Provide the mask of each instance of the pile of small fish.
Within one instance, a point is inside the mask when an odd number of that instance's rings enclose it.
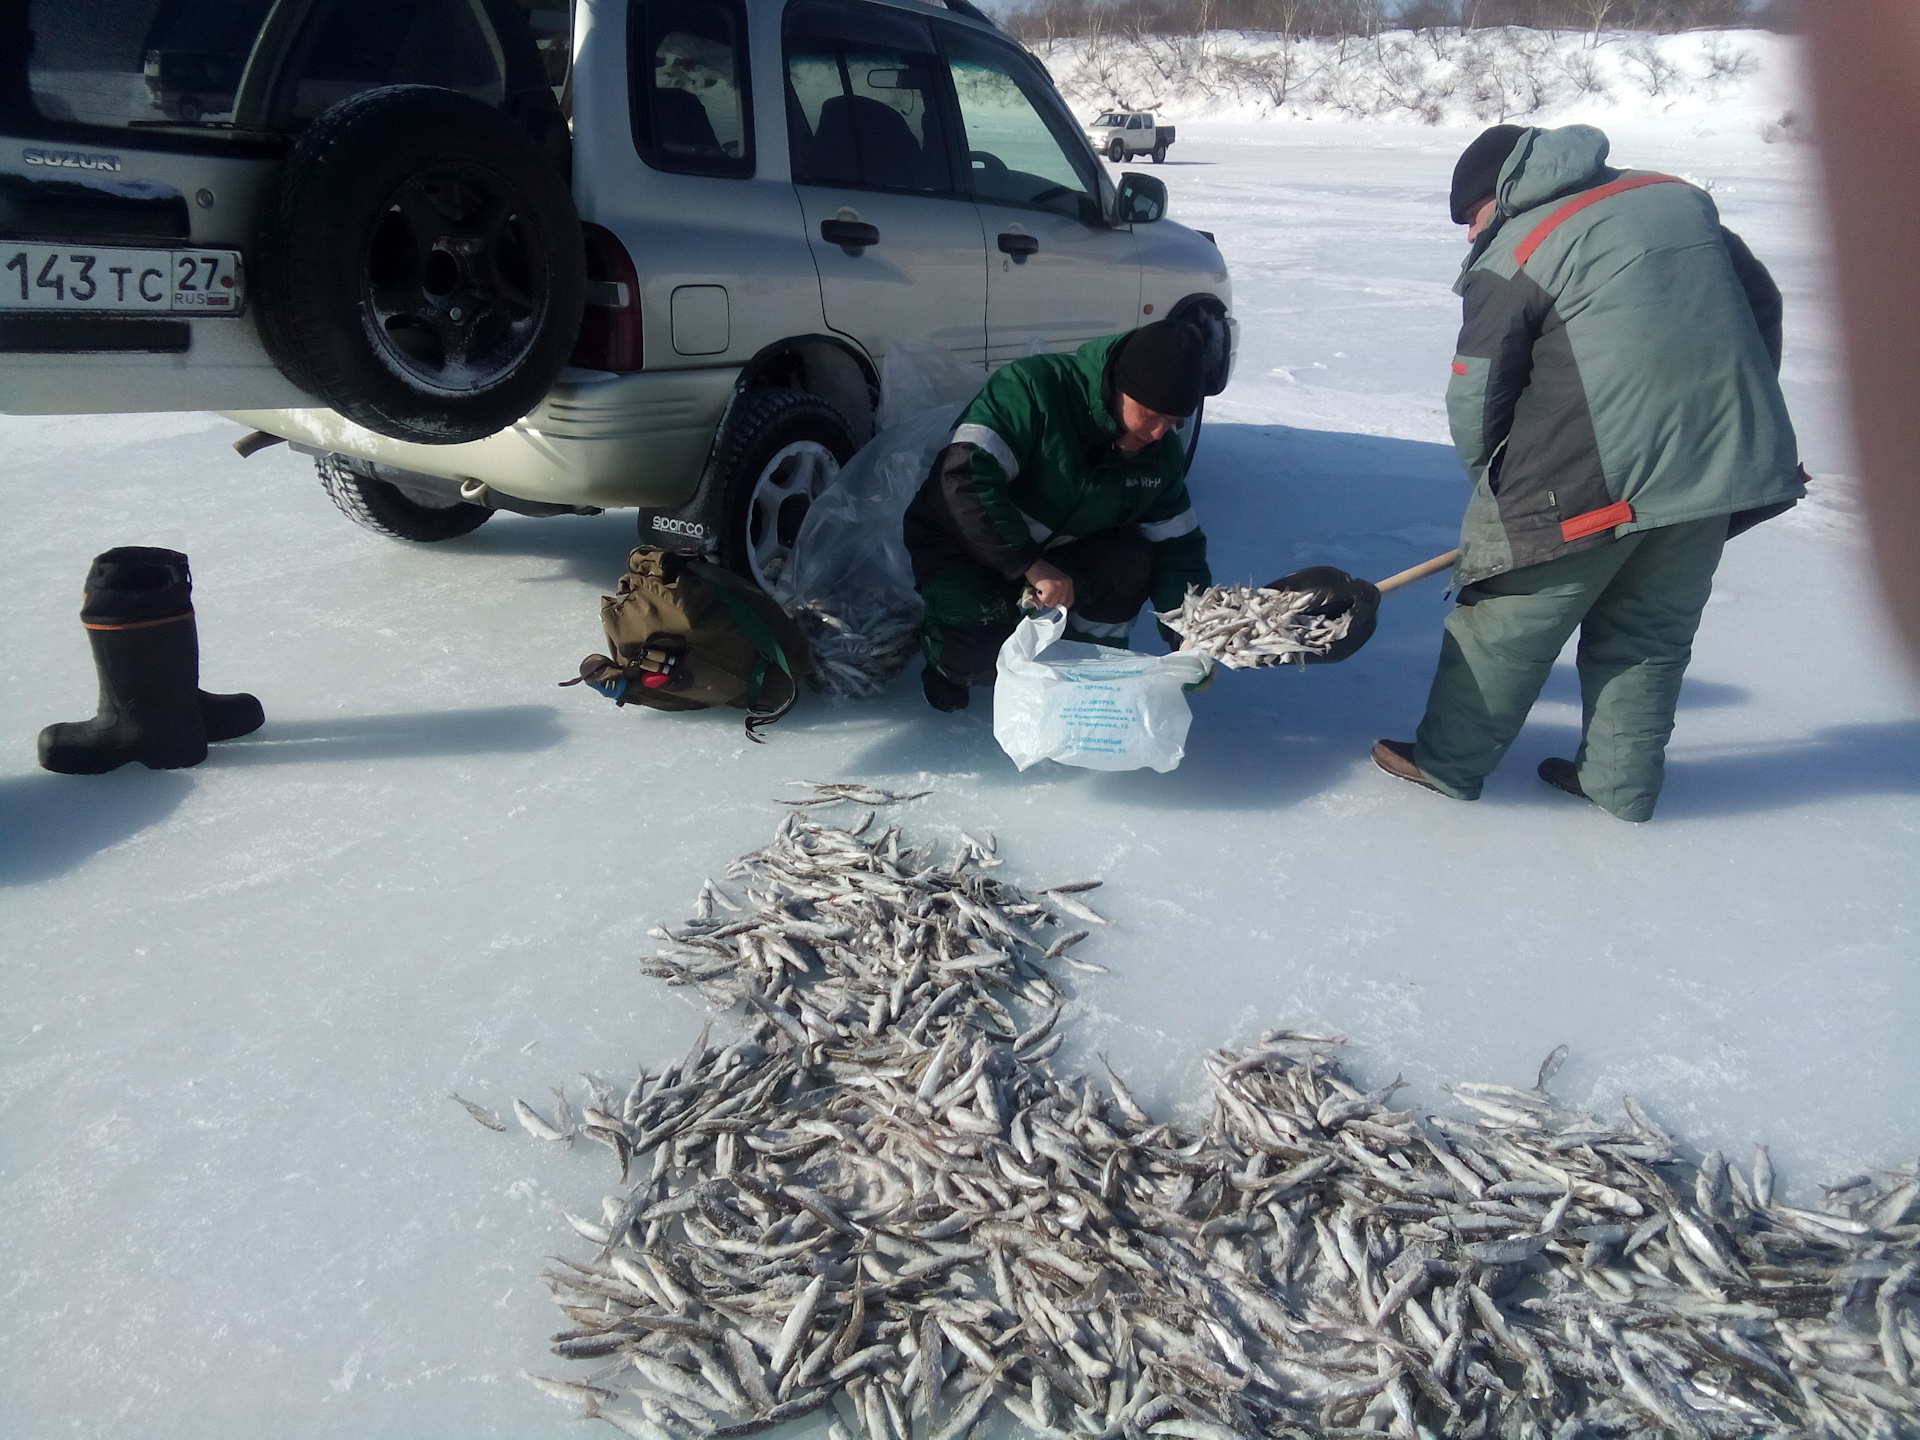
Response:
[[[862,597],[865,602],[857,608],[816,600],[793,604],[787,610],[806,640],[812,660],[811,684],[823,694],[851,698],[867,698],[881,693],[908,663],[920,644],[921,612],[919,606],[875,593]]]
[[[1204,589],[1190,588],[1178,609],[1158,613],[1159,621],[1186,639],[1182,648],[1203,653],[1229,668],[1254,668],[1304,662],[1306,655],[1323,655],[1347,635],[1353,618],[1351,610],[1332,617],[1306,609],[1313,597],[1305,592],[1234,586],[1218,586]]]
[[[795,802],[772,843],[730,866],[731,888],[709,883],[647,971],[748,1012],[746,1032],[617,1089],[595,1078],[578,1120],[561,1091],[554,1121],[516,1101],[521,1124],[548,1141],[586,1135],[617,1154],[623,1183],[598,1220],[566,1216],[598,1253],[544,1272],[569,1323],[552,1350],[597,1367],[579,1379],[526,1378],[638,1440],[745,1436],[834,1405],[834,1440],[963,1440],[997,1405],[1035,1436],[1113,1439],[1349,1436],[1758,1435],[1890,1436],[1916,1433],[1920,1174],[1843,1181],[1817,1211],[1778,1203],[1764,1149],[1746,1175],[1715,1152],[1696,1165],[1630,1100],[1620,1125],[1558,1107],[1545,1093],[1564,1046],[1529,1090],[1479,1083],[1453,1087],[1471,1123],[1388,1108],[1400,1082],[1363,1094],[1340,1075],[1336,1038],[1280,1030],[1210,1059],[1214,1107],[1198,1130],[1152,1119],[1110,1069],[1107,1084],[1050,1073],[1067,998],[1048,965],[1100,969],[1070,953],[1102,919],[1080,897],[1098,881],[1024,892],[994,875],[994,846],[965,835],[945,858],[866,813],[844,829],[822,822],[826,806],[906,798],[840,785]]]

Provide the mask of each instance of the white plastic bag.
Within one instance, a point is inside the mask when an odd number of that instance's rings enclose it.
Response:
[[[814,657],[813,683],[829,694],[860,697],[880,693],[917,650],[921,608],[902,534],[902,516],[951,434],[960,412],[984,382],[986,372],[928,341],[897,340],[886,356],[879,420],[884,428],[841,469],[837,478],[813,503],[801,525],[777,596],[805,634]]]
[[[1149,767],[1164,774],[1180,764],[1191,717],[1183,686],[1204,680],[1212,666],[1205,656],[1189,652],[1155,656],[1059,639],[1065,628],[1064,613],[1054,609],[1022,620],[999,652],[994,700],[994,735],[1022,771],[1043,758],[1089,769],[1116,771]]]

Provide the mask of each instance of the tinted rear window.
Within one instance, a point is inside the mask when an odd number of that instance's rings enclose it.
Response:
[[[32,113],[44,120],[105,127],[206,130],[230,119],[239,76],[272,0],[30,0],[27,81]]]

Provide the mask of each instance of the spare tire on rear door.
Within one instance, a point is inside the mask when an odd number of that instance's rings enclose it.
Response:
[[[509,118],[464,94],[439,87],[407,85],[364,91],[328,109],[301,134],[285,160],[256,248],[254,292],[261,332],[272,358],[290,380],[349,419],[391,438],[428,443],[456,443],[485,437],[527,414],[544,395],[570,355],[581,315],[585,281],[581,226],[565,181]]]

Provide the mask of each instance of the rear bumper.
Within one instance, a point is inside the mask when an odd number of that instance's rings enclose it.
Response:
[[[620,375],[567,371],[535,410],[512,427],[473,443],[439,446],[393,440],[359,426],[328,409],[223,411],[238,423],[312,447],[457,481],[478,480],[506,494],[548,504],[613,508],[678,505],[693,494],[739,371],[734,367]]]

